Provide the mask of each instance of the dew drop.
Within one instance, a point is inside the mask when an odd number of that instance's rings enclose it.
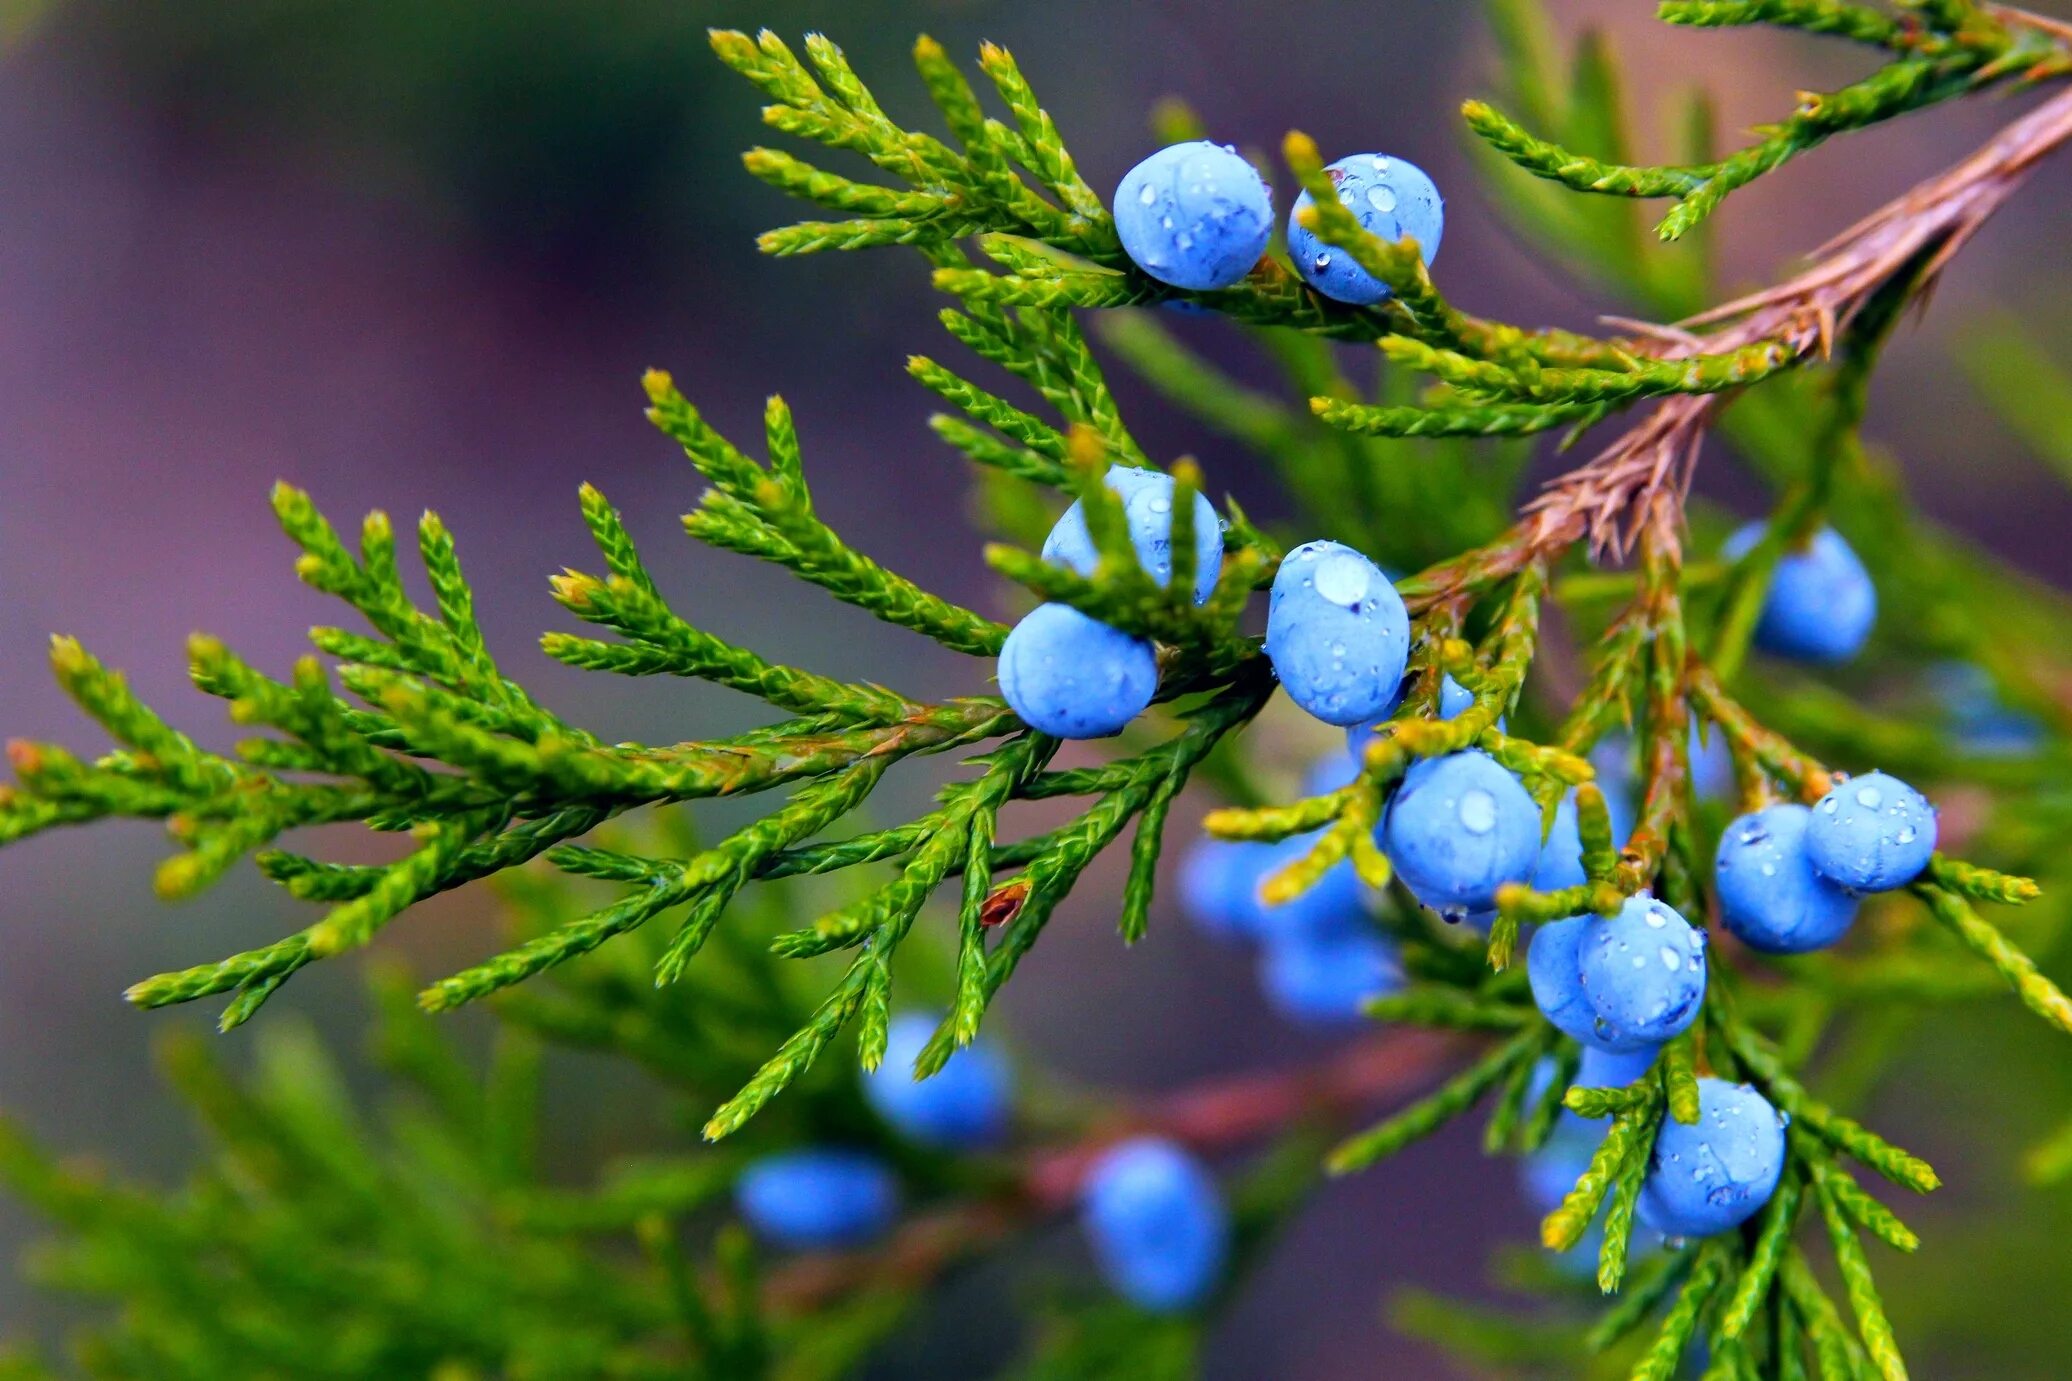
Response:
[[[1386,157],[1376,156],[1371,161],[1372,170],[1378,173],[1387,173],[1391,161]]]
[[[1882,797],[1877,788],[1867,786],[1857,790],[1856,799],[1859,804],[1867,808],[1874,809],[1882,803]]]
[[[1367,201],[1375,211],[1385,214],[1392,213],[1397,207],[1397,195],[1393,189],[1384,184],[1370,189],[1367,194]]]
[[[1645,923],[1651,928],[1660,929],[1667,923],[1659,911],[1650,908],[1645,915]]]
[[[1497,806],[1494,797],[1487,791],[1476,789],[1463,794],[1456,809],[1460,825],[1472,834],[1481,835],[1487,834],[1495,827],[1497,816]]]
[[[1355,609],[1368,595],[1372,568],[1364,559],[1348,554],[1332,555],[1319,564],[1315,577],[1317,593],[1330,602]]]
[[[1331,267],[1332,259],[1328,253],[1318,253],[1313,260],[1313,271],[1322,272]]]
[[[1147,501],[1147,508],[1152,514],[1162,515],[1170,512],[1172,506],[1169,499],[1162,497],[1155,497]]]
[[[1917,837],[1917,830],[1910,825],[1901,830],[1895,837],[1896,842],[1900,844],[1911,844]]]
[[[1156,203],[1158,193],[1154,186],[1147,182],[1142,188],[1139,195],[1140,204],[1148,207]]]
[[[1682,958],[1671,947],[1665,946],[1659,950],[1658,956],[1666,969],[1673,973],[1677,971],[1682,962]]]

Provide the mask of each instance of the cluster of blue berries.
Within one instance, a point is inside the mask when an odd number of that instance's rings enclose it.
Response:
[[[1700,1115],[1694,1124],[1664,1118],[1657,1132],[1635,1213],[1641,1229],[1629,1242],[1629,1251],[1647,1251],[1661,1239],[1706,1237],[1733,1229],[1758,1212],[1774,1193],[1786,1162],[1786,1118],[1752,1087],[1703,1076],[1697,1082]],[[1564,1109],[1546,1143],[1520,1165],[1521,1190],[1536,1213],[1551,1214],[1586,1169],[1605,1135],[1604,1125]],[[1646,1075],[1654,1055],[1606,1056],[1587,1047],[1574,1087],[1618,1087]],[[1601,1245],[1601,1227],[1595,1226],[1571,1251],[1578,1264],[1593,1260]],[[1554,1076],[1549,1061],[1537,1071],[1530,1097],[1540,1097]]]
[[[1620,1087],[1648,1074],[1663,1044],[1693,1024],[1703,1004],[1707,979],[1705,936],[1673,908],[1644,894],[1628,898],[1615,915],[1575,917],[1545,925],[1534,934],[1527,957],[1528,979],[1535,1002],[1550,1023],[1584,1047],[1576,1085],[1588,1087]],[[1755,1089],[1712,1078],[1699,1079],[1699,1121],[1688,1125],[1666,1118],[1657,1133],[1637,1210],[1641,1224],[1666,1237],[1704,1236],[1728,1230],[1758,1211],[1776,1187],[1785,1159],[1784,1119]],[[1553,1136],[1523,1169],[1525,1194],[1542,1213],[1552,1211],[1593,1154],[1604,1130],[1566,1111]]]
[[[1535,1002],[1551,1024],[1589,1049],[1616,1054],[1649,1053],[1690,1026],[1702,1007],[1707,977],[1706,937],[1672,907],[1643,893],[1627,899],[1616,914],[1578,916],[1544,925],[1533,934],[1527,956],[1528,977]]]
[[[1090,1168],[1081,1190],[1081,1221],[1102,1276],[1117,1293],[1148,1310],[1182,1309],[1204,1300],[1222,1276],[1228,1245],[1227,1213],[1216,1181],[1190,1153],[1168,1141],[1141,1137],[1107,1149]],[[786,1250],[831,1250],[863,1246],[889,1231],[900,1215],[904,1198],[898,1173],[884,1159],[856,1148],[814,1147],[772,1154],[747,1165],[735,1182],[736,1209],[764,1241]],[[1012,1071],[997,1051],[980,1041],[957,1052],[928,1080],[915,1080],[909,1071],[938,1026],[931,1015],[909,1012],[890,1023],[885,1060],[863,1083],[869,1106],[898,1134],[917,1145],[948,1152],[980,1151],[1000,1146],[1008,1133],[1013,1101]]]
[[[1751,948],[1770,953],[1804,953],[1839,942],[1854,920],[1859,894],[1905,887],[1926,867],[1937,844],[1937,818],[1933,806],[1914,788],[1886,773],[1875,772],[1838,782],[1811,808],[1795,803],[1778,803],[1735,819],[1723,834],[1716,857],[1716,884],[1724,925]]]
[[[1001,650],[997,674],[1004,697],[1025,723],[1040,731],[1063,739],[1088,739],[1116,735],[1152,702],[1159,681],[1154,645],[1106,625],[1063,603],[1046,603],[1025,616],[1010,633]],[[1121,499],[1132,544],[1142,569],[1163,587],[1173,573],[1172,536],[1175,484],[1170,476],[1153,470],[1116,466],[1108,470],[1103,483]],[[1081,503],[1075,501],[1053,528],[1042,549],[1044,559],[1090,576],[1100,560]],[[1223,530],[1211,503],[1198,494],[1194,497],[1195,600],[1204,603],[1214,588],[1223,556]]]
[[[1292,900],[1269,907],[1259,893],[1267,877],[1305,856],[1317,840],[1310,833],[1271,844],[1206,838],[1197,841],[1182,861],[1180,879],[1183,906],[1194,920],[1219,938],[1257,943],[1259,985],[1273,1008],[1293,1023],[1322,1029],[1346,1027],[1360,1020],[1365,999],[1397,991],[1403,981],[1394,944],[1374,928],[1362,886],[1349,863],[1335,864],[1314,886]],[[1318,763],[1319,773],[1334,773],[1349,765],[1339,758]]]
[[[1160,149],[1125,174],[1114,196],[1113,214],[1119,237],[1131,260],[1148,275],[1170,285],[1198,292],[1230,287],[1246,276],[1267,249],[1274,220],[1271,193],[1258,173],[1234,148],[1195,140]],[[1342,159],[1326,169],[1343,203],[1366,230],[1389,242],[1413,236],[1427,265],[1436,256],[1443,230],[1444,202],[1432,180],[1413,164],[1383,154],[1363,154]],[[1288,249],[1295,268],[1317,292],[1338,302],[1372,306],[1389,295],[1389,288],[1346,255],[1322,243],[1300,218],[1312,200],[1306,191],[1295,201],[1287,225]]]

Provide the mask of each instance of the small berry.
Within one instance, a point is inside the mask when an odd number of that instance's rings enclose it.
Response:
[[[1565,1114],[1544,1143],[1520,1162],[1520,1186],[1524,1197],[1535,1213],[1543,1216],[1555,1210],[1587,1169],[1604,1136],[1604,1130],[1596,1124]]]
[[[1613,917],[1588,917],[1577,945],[1578,976],[1599,1021],[1597,1046],[1612,1051],[1630,1051],[1641,1045],[1666,1041],[1688,1027],[1698,1014],[1706,988],[1705,936],[1668,905],[1645,895],[1630,896]]]
[[[1450,674],[1445,674],[1442,679],[1438,701],[1438,719],[1450,721],[1474,705],[1475,697]]]
[[[1295,703],[1324,722],[1342,726],[1374,722],[1397,700],[1409,652],[1409,619],[1404,604],[1379,567],[1355,550],[1335,542],[1314,541],[1294,549],[1283,561],[1272,585],[1265,647],[1277,675]]]
[[[1542,891],[1556,891],[1581,885],[1587,880],[1582,858],[1582,846],[1575,794],[1573,788],[1559,801],[1531,880],[1535,888]],[[1631,823],[1623,793],[1614,790],[1604,793],[1615,846],[1623,843],[1630,833]]]
[[[1263,255],[1270,237],[1273,215],[1271,193],[1255,168],[1231,147],[1203,140],[1173,144],[1150,155],[1124,174],[1114,197],[1113,217],[1126,254],[1147,274],[1169,285],[1192,290],[1227,288],[1244,277]]]
[[[1122,498],[1129,534],[1142,568],[1162,587],[1169,583],[1172,572],[1171,537],[1175,483],[1168,474],[1134,467],[1112,466],[1104,477],[1105,485]],[[1040,553],[1045,560],[1091,576],[1100,557],[1087,527],[1082,502],[1075,500],[1053,527]],[[1223,550],[1223,528],[1212,504],[1199,492],[1194,495],[1195,602],[1205,602],[1213,590],[1220,572]]]
[[[1302,791],[1303,797],[1315,797],[1337,791],[1352,783],[1357,778],[1364,760],[1350,750],[1346,752],[1328,752],[1314,762],[1304,776]],[[1357,727],[1347,730],[1350,745],[1350,736],[1360,731]]]
[[[1834,530],[1822,528],[1801,550],[1787,550],[1778,561],[1754,634],[1755,645],[1780,657],[1823,663],[1847,661],[1865,645],[1876,619],[1877,597],[1871,577],[1853,550]],[[1739,530],[1722,551],[1730,561],[1744,555],[1761,539],[1766,526],[1758,521]]]
[[[1165,1139],[1146,1137],[1123,1142],[1104,1153],[1093,1166],[1081,1191],[1082,1221],[1103,1279],[1118,1293],[1143,1308],[1162,1311],[1181,1310],[1203,1301],[1221,1276],[1228,1250],[1229,1218],[1219,1188],[1204,1166],[1187,1151]]]
[[[1990,676],[1976,664],[1952,661],[1935,665],[1927,671],[1928,688],[1960,750],[1978,756],[2020,756],[2035,752],[2044,740],[2044,728],[2034,716],[2004,703]]]
[[[1396,991],[1403,980],[1392,944],[1370,931],[1349,928],[1340,932],[1277,935],[1269,939],[1260,957],[1260,984],[1272,1006],[1291,1021],[1310,1026],[1341,1026],[1362,1020],[1364,1000]]]
[[[1587,917],[1577,916],[1541,925],[1533,933],[1526,955],[1529,986],[1536,1005],[1549,1024],[1589,1048],[1599,1039],[1597,1016],[1580,981],[1579,947]]]
[[[1258,935],[1267,940],[1286,937],[1319,938],[1338,936],[1365,928],[1367,912],[1363,889],[1350,860],[1341,860],[1328,868],[1315,884],[1291,899],[1273,905],[1260,900]],[[1312,831],[1273,843],[1264,857],[1262,871],[1254,882],[1255,890],[1273,875],[1307,856],[1317,842],[1322,831]]]
[[[1383,823],[1383,846],[1405,884],[1426,905],[1452,918],[1490,909],[1501,886],[1530,878],[1540,852],[1539,809],[1516,777],[1481,751],[1469,750],[1417,763],[1405,774]]]
[[[1033,728],[1061,739],[1088,739],[1116,735],[1152,702],[1159,678],[1152,644],[1115,630],[1066,605],[1049,602],[1028,613],[1010,633],[999,654],[998,677],[1002,694],[1018,715]]]
[[[1608,1051],[1589,1045],[1584,1046],[1573,1083],[1574,1087],[1603,1089],[1622,1088],[1646,1076],[1653,1066],[1661,1048],[1658,1044],[1645,1044],[1626,1051]]]
[[[1638,747],[1630,737],[1622,733],[1604,739],[1588,755],[1597,775],[1598,784],[1613,807],[1614,819],[1631,819],[1631,802],[1642,786]],[[1735,787],[1731,753],[1723,733],[1715,727],[1705,728],[1694,722],[1688,734],[1687,747],[1691,784],[1700,799],[1730,799]]]
[[[1206,836],[1195,841],[1182,857],[1179,879],[1183,909],[1198,924],[1218,937],[1257,939],[1264,924],[1264,906],[1257,896],[1258,885],[1273,865],[1273,845],[1254,841],[1229,841]]]
[[[771,1154],[746,1166],[736,1182],[735,1195],[738,1212],[761,1237],[782,1248],[809,1250],[861,1245],[886,1232],[898,1216],[900,1201],[899,1183],[891,1169],[874,1157],[857,1151],[817,1148]]]
[[[864,1080],[864,1093],[875,1111],[907,1137],[921,1144],[949,1149],[968,1149],[996,1144],[1005,1133],[1011,1108],[1012,1072],[996,1050],[982,1041],[957,1050],[934,1076],[918,1080],[913,1071],[914,1062],[933,1037],[939,1020],[923,1013],[905,1013],[890,1022],[884,1062]]]
[[[1667,1117],[1661,1122],[1638,1204],[1638,1215],[1646,1224],[1671,1237],[1705,1237],[1735,1228],[1762,1208],[1777,1187],[1786,1156],[1785,1118],[1753,1088],[1708,1077],[1698,1079],[1700,1119],[1689,1126]]]
[[[1537,1007],[1551,1024],[1589,1049],[1618,1054],[1636,1054],[1683,1031],[1697,1015],[1705,987],[1704,937],[1668,906],[1644,895],[1628,898],[1615,917],[1579,916],[1543,925],[1535,931],[1527,953],[1528,982]]]
[[[1349,860],[1335,864],[1312,886],[1288,901],[1269,906],[1259,894],[1261,886],[1275,873],[1306,856],[1318,839],[1317,831],[1275,842],[1199,840],[1183,859],[1181,877],[1183,903],[1191,916],[1209,932],[1230,938],[1265,940],[1291,936],[1318,937],[1365,928],[1367,915],[1362,887]]]
[[[1804,850],[1815,870],[1837,884],[1861,892],[1888,891],[1908,884],[1924,870],[1937,845],[1938,824],[1935,809],[1917,790],[1889,774],[1875,772],[1839,782],[1815,805],[1805,831]]]
[[[1751,947],[1767,953],[1794,954],[1820,949],[1836,943],[1847,931],[1857,911],[1857,897],[1815,871],[1805,850],[1805,837],[1812,812],[1802,804],[1780,803],[1735,819],[1722,836],[1716,856],[1716,887],[1725,928]]]
[[[1444,203],[1435,184],[1421,169],[1404,160],[1376,154],[1361,154],[1339,160],[1326,168],[1340,198],[1365,230],[1392,244],[1407,235],[1416,238],[1423,262],[1428,266],[1437,256],[1444,226]],[[1327,244],[1301,222],[1301,214],[1314,200],[1304,191],[1292,207],[1287,232],[1289,255],[1305,280],[1323,296],[1352,305],[1373,305],[1391,294],[1389,287],[1357,264],[1345,251]]]

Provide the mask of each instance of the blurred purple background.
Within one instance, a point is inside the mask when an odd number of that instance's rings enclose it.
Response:
[[[212,16],[134,1],[57,6],[23,33],[0,74],[0,732],[99,746],[45,673],[45,634],[71,632],[211,744],[234,736],[184,679],[183,636],[206,628],[267,669],[283,671],[328,604],[297,585],[265,500],[277,476],[307,487],[336,520],[437,507],[458,535],[494,645],[562,710],[615,736],[672,740],[746,724],[754,707],[728,694],[563,672],[531,650],[539,629],[559,624],[544,579],[590,556],[573,497],[593,480],[626,511],[680,610],[785,659],[942,695],[982,690],[982,672],[731,558],[691,548],[675,525],[699,486],[641,415],[640,371],[665,366],[723,430],[752,436],[764,394],[781,390],[796,407],[821,508],[856,541],[929,584],[990,602],[956,462],[922,427],[932,400],[901,371],[914,350],[957,360],[915,255],[762,260],[752,233],[800,213],[739,171],[737,152],[763,139],[756,94],[709,59],[707,24],[827,29],[897,114],[920,115],[905,46],[924,28],[962,57],[987,37],[1013,48],[1097,186],[1108,186],[1148,145],[1144,113],[1161,94],[1186,96],[1218,137],[1267,148],[1298,125],[1332,151],[1385,147],[1435,171],[1452,202],[1441,280],[1465,306],[1515,319],[1586,324],[1597,309],[1561,267],[1533,262],[1493,218],[1467,172],[1454,107],[1483,87],[1487,40],[1461,0],[1174,5],[934,3],[251,3]],[[0,854],[0,1104],[54,1142],[169,1175],[192,1143],[147,1066],[152,1030],[210,1013],[132,1013],[116,997],[130,979],[267,939],[306,919],[247,873],[180,909],[151,898],[157,832],[132,826],[47,838]],[[1382,1327],[1378,1300],[1397,1281],[1475,1291],[1491,1244],[1528,1235],[1506,1171],[1487,1176],[1465,1128],[1323,1196],[1228,1323],[1215,1375],[1337,1378],[1447,1374]],[[1263,1013],[1246,961],[1169,922],[1127,954],[1112,941],[1113,868],[1089,879],[1012,989],[1006,1011],[1021,1044],[1065,1074],[1148,1087],[1313,1051]],[[2057,578],[2072,572],[2066,495],[1987,421],[1946,365],[1951,332],[1995,302],[2012,304],[2047,332],[2067,320],[2063,253],[2072,189],[2060,162],[1968,252],[1881,382],[1873,432],[1899,450],[1934,509]],[[1721,218],[1730,280],[1755,282],[1874,204],[1969,148],[2008,113],[1986,104],[1922,116],[1807,159],[1731,203]],[[1730,132],[1861,70],[1847,48],[1660,29],[1644,4],[1555,5],[1615,31],[1649,129],[1668,126],[1666,97],[1700,76],[1719,94]],[[485,897],[445,898],[381,942],[429,971],[480,955],[492,941]],[[1191,450],[1250,507],[1273,510],[1270,482],[1121,380],[1126,405],[1154,450]],[[628,1088],[569,1084],[561,1150],[573,1163],[624,1136]],[[349,1045],[360,1015],[353,964],[300,976],[267,1016],[301,1010]],[[0,1320],[48,1329],[65,1314],[0,1275]],[[0,1260],[28,1240],[29,1223],[0,1203]]]

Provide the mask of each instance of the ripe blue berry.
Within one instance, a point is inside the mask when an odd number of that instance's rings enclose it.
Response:
[[[1326,168],[1342,201],[1364,229],[1392,243],[1407,235],[1415,238],[1426,266],[1436,258],[1443,230],[1445,205],[1434,183],[1421,169],[1403,159],[1364,153],[1339,160]],[[1389,296],[1390,288],[1354,262],[1344,251],[1323,242],[1301,222],[1301,212],[1314,203],[1306,191],[1294,203],[1287,229],[1289,255],[1302,276],[1323,296],[1352,305],[1372,305]]]
[[[1295,933],[1271,936],[1261,954],[1259,971],[1260,983],[1271,1005],[1292,1022],[1319,1027],[1340,1026],[1361,1021],[1364,1000],[1398,990],[1402,977],[1393,946],[1379,935],[1350,927],[1341,931],[1318,934]]]
[[[1716,887],[1725,928],[1753,948],[1768,953],[1790,954],[1807,952],[1833,945],[1846,933],[1857,911],[1857,897],[1816,872],[1806,854],[1805,837],[1812,813],[1806,806],[1782,802],[1734,820],[1723,833],[1716,856]]]
[[[1541,925],[1533,933],[1527,952],[1528,982],[1536,1005],[1551,1025],[1589,1048],[1599,1039],[1598,1018],[1580,981],[1579,946],[1588,917],[1577,916]]]
[[[1169,145],[1139,162],[1122,179],[1114,196],[1113,217],[1125,251],[1137,266],[1157,280],[1183,289],[1206,290],[1228,287],[1244,277],[1264,253],[1270,236],[1273,212],[1270,191],[1256,170],[1232,148],[1204,140]]]
[[[1587,880],[1583,864],[1579,822],[1574,790],[1569,790],[1559,803],[1539,856],[1532,880],[1534,887],[1542,891],[1556,891],[1580,885]],[[1610,818],[1615,845],[1622,843],[1630,833],[1631,823],[1623,794],[1614,790],[1605,792],[1607,813]]]
[[[1606,1051],[1590,1045],[1584,1045],[1572,1087],[1584,1088],[1622,1088],[1644,1077],[1652,1067],[1661,1048],[1656,1044],[1645,1044],[1626,1051]]]
[[[1317,831],[1275,842],[1198,840],[1183,860],[1180,882],[1184,907],[1203,928],[1227,938],[1263,940],[1289,936],[1323,936],[1357,930],[1365,926],[1367,913],[1362,888],[1350,862],[1339,862],[1298,897],[1269,907],[1258,894],[1267,877],[1307,855],[1317,841]]]
[[[1264,924],[1264,907],[1257,895],[1258,885],[1272,866],[1273,846],[1255,841],[1230,841],[1204,837],[1196,841],[1181,858],[1179,884],[1183,908],[1194,921],[1216,936],[1229,939],[1257,939]]]
[[[1344,859],[1330,867],[1315,884],[1294,898],[1272,905],[1260,901],[1258,935],[1267,940],[1287,937],[1318,938],[1341,935],[1364,928],[1367,913],[1362,886],[1350,861]],[[1313,831],[1273,843],[1264,857],[1262,870],[1254,882],[1255,889],[1271,875],[1305,857],[1314,848],[1321,831]]]
[[[1761,1209],[1776,1189],[1786,1156],[1785,1119],[1754,1088],[1708,1077],[1698,1079],[1700,1115],[1696,1124],[1685,1125],[1667,1117],[1661,1122],[1638,1204],[1638,1215],[1644,1223],[1671,1237],[1704,1237],[1732,1229]]]
[[[1629,897],[1615,916],[1590,916],[1577,945],[1580,981],[1600,1024],[1597,1045],[1614,1052],[1668,1040],[1688,1027],[1698,1014],[1706,986],[1705,937],[1671,907],[1646,895]]]
[[[1875,772],[1837,783],[1815,806],[1805,832],[1805,851],[1815,870],[1842,887],[1871,892],[1891,890],[1911,882],[1925,868],[1936,846],[1938,829],[1935,809],[1917,790],[1886,773]]]
[[[1101,1275],[1115,1291],[1143,1308],[1162,1311],[1182,1310],[1204,1300],[1219,1279],[1227,1256],[1229,1229],[1227,1212],[1216,1182],[1198,1160],[1173,1142],[1147,1137],[1124,1142],[1104,1153],[1091,1169],[1081,1192],[1082,1218]]]
[[[1877,592],[1860,559],[1837,533],[1823,527],[1802,550],[1787,550],[1778,562],[1754,634],[1755,645],[1780,657],[1827,663],[1847,661],[1866,643],[1876,619]],[[1722,554],[1736,560],[1756,545],[1766,526],[1756,522],[1741,529],[1730,539]]]
[[[1677,1035],[1695,1019],[1705,989],[1704,937],[1667,906],[1644,895],[1628,898],[1615,917],[1578,916],[1544,925],[1535,930],[1527,955],[1528,980],[1536,1004],[1550,1023],[1588,1049],[1632,1055]]]
[[[897,1218],[900,1202],[899,1183],[889,1167],[866,1153],[838,1149],[816,1148],[772,1154],[746,1166],[735,1185],[737,1211],[761,1237],[779,1247],[808,1250],[860,1245],[884,1233]]]
[[[1598,784],[1614,807],[1614,819],[1631,819],[1630,804],[1642,784],[1637,744],[1623,733],[1603,739],[1588,755],[1596,771]],[[1707,731],[1694,722],[1686,739],[1691,783],[1700,800],[1728,798],[1734,790],[1733,763],[1724,734],[1715,727]]]
[[[1175,485],[1171,477],[1157,471],[1113,465],[1103,479],[1107,487],[1122,497],[1127,526],[1141,566],[1161,587],[1169,584],[1172,572],[1171,536]],[[1067,567],[1085,576],[1094,573],[1099,555],[1087,527],[1082,504],[1075,500],[1054,526],[1040,553],[1045,560]],[[1223,549],[1221,521],[1205,495],[1194,495],[1195,602],[1204,602],[1212,592],[1220,571]]]
[[[1304,776],[1302,794],[1306,797],[1318,796],[1339,790],[1348,785],[1356,778],[1364,760],[1350,749],[1351,736],[1361,731],[1356,727],[1347,731],[1349,748],[1347,752],[1328,752],[1314,762]]]
[[[2035,717],[2004,702],[1990,676],[1976,664],[1952,661],[1935,665],[1927,671],[1928,687],[1959,747],[1965,752],[1982,756],[2017,756],[2035,752],[2043,742],[2044,729]]]
[[[1291,698],[1306,711],[1327,723],[1342,726],[1374,722],[1396,701],[1410,649],[1408,610],[1381,570],[1359,552],[1336,542],[1315,541],[1296,548],[1285,557],[1271,589],[1265,647],[1275,671]]]
[[[1473,705],[1475,697],[1450,674],[1445,674],[1442,679],[1438,701],[1438,719],[1451,721]]]
[[[1404,883],[1424,904],[1453,918],[1491,908],[1501,885],[1530,878],[1540,852],[1539,809],[1514,775],[1479,750],[1470,750],[1420,762],[1407,772],[1390,805],[1383,826],[1383,847]]]
[[[1537,1214],[1544,1216],[1558,1207],[1588,1167],[1604,1136],[1604,1130],[1597,1125],[1564,1113],[1545,1143],[1520,1162],[1520,1188],[1527,1202]]]
[[[917,1080],[912,1066],[937,1029],[937,1018],[920,1013],[905,1013],[890,1022],[884,1061],[864,1081],[864,1093],[876,1112],[906,1136],[922,1144],[949,1149],[968,1149],[997,1144],[1006,1130],[1011,1107],[1012,1074],[1005,1060],[989,1045],[978,1041],[956,1052],[934,1076]]]
[[[1116,735],[1152,702],[1159,682],[1155,653],[1150,643],[1115,630],[1066,605],[1053,602],[1039,606],[1018,623],[1003,644],[998,663],[998,679],[1003,696],[1027,725],[1058,738],[1085,739]]]

